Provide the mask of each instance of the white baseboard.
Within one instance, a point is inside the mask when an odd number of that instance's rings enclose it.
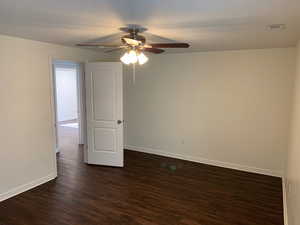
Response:
[[[203,158],[199,157],[190,156],[173,153],[167,152],[167,151],[149,148],[141,147],[130,145],[125,145],[125,149],[137,151],[147,153],[174,158],[190,161],[195,162],[211,165],[221,167],[239,170],[254,173],[278,177],[282,177],[282,175],[283,175],[281,171],[273,171],[266,169],[259,168],[247,166],[231,163],[213,160]]]
[[[0,202],[17,195],[33,188],[40,185],[45,183],[56,178],[57,176],[57,172],[54,172],[46,176],[28,183],[17,187],[10,190],[2,194],[0,194]]]
[[[288,225],[288,220],[287,205],[287,192],[286,179],[284,176],[282,179],[282,185],[283,199],[284,219],[284,225]]]

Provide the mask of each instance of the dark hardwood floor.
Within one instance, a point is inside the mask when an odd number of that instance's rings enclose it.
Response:
[[[78,148],[72,138],[65,135],[64,146],[58,158],[58,171],[59,175],[57,179],[32,190],[0,203],[0,225],[255,225],[283,225],[283,214],[281,180],[277,178],[232,170],[131,151],[125,151],[125,168],[113,168],[87,165],[82,162],[82,149]],[[72,134],[71,128],[65,128],[67,133]]]

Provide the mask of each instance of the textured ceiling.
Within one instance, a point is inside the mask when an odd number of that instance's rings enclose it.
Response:
[[[96,40],[112,42],[119,42],[120,32],[118,28],[131,24],[138,24],[148,28],[148,33],[144,35],[151,41],[185,41],[191,43],[191,48],[177,51],[200,51],[283,47],[294,46],[300,38],[300,0],[0,0],[0,33],[15,36],[71,46],[80,42]],[[265,27],[270,24],[286,24],[286,29],[270,31]]]

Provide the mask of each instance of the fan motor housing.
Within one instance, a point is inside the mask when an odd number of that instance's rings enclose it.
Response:
[[[122,38],[121,38],[123,44],[125,44],[125,41],[122,39],[123,38],[128,38],[140,41],[144,44],[146,42],[146,38],[144,36],[140,35],[139,35],[136,33],[130,33],[130,34],[122,36]]]

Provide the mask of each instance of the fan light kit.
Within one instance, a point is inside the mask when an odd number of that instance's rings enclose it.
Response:
[[[188,48],[190,45],[186,43],[156,43],[146,44],[146,38],[140,34],[148,29],[142,27],[138,25],[128,25],[128,27],[119,28],[120,30],[128,34],[122,36],[121,39],[122,44],[120,45],[100,43],[89,43],[91,42],[85,43],[77,44],[77,46],[85,47],[108,48],[105,52],[107,53],[120,50],[125,50],[125,54],[120,58],[121,62],[127,65],[133,64],[134,66],[137,62],[140,66],[144,64],[148,61],[148,57],[143,52],[148,52],[156,54],[164,53],[162,52],[166,51],[160,48]]]
[[[143,53],[141,52],[137,52],[134,50],[130,50],[132,51],[127,52],[120,58],[121,62],[122,62],[127,65],[132,64],[139,63],[139,65],[142,65],[148,61],[148,57]]]

